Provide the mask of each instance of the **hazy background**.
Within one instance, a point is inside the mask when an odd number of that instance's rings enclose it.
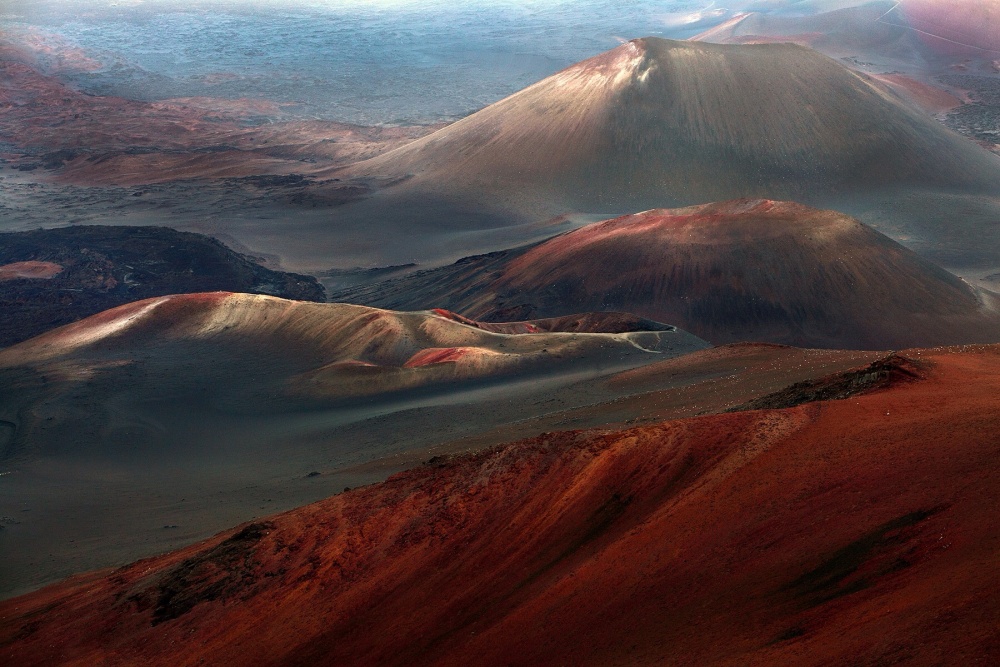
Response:
[[[438,122],[464,116],[579,60],[608,49],[623,40],[646,35],[686,38],[731,17],[737,10],[748,9],[805,13],[859,2],[752,2],[738,0],[723,7],[713,2],[682,0],[502,0],[478,1],[210,0],[0,0],[0,39],[35,50],[40,65],[88,93],[146,99],[198,96],[263,98],[282,103],[287,117],[328,119],[365,124]]]

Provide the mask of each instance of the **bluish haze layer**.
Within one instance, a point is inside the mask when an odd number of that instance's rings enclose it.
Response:
[[[646,35],[686,37],[728,18],[734,10],[698,0],[586,0],[579,2],[552,0],[502,0],[490,2],[247,1],[53,1],[18,0],[0,3],[0,30],[7,39],[28,41],[51,55],[76,47],[101,65],[94,71],[64,70],[61,75],[86,92],[150,99],[193,96],[264,98],[287,104],[285,112],[298,117],[331,119],[365,124],[431,122],[452,119],[470,113],[576,61],[615,46],[620,40]]]

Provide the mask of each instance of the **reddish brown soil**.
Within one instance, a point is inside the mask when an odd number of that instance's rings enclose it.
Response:
[[[695,41],[738,44],[790,41],[808,45],[826,54],[839,56],[852,55],[875,59],[901,55],[915,65],[927,65],[939,55],[946,58],[965,57],[995,59],[1000,53],[1000,9],[995,2],[980,0],[903,0],[892,3],[859,3],[855,6],[802,15],[784,15],[780,12],[751,12],[739,15],[694,37]]]
[[[89,185],[136,185],[195,178],[232,178],[266,174],[306,173],[320,167],[331,167],[365,159],[406,143],[437,128],[425,127],[369,128],[330,122],[279,122],[259,127],[246,127],[244,120],[261,116],[281,117],[281,108],[270,102],[246,99],[183,98],[156,102],[144,102],[114,97],[86,95],[16,60],[4,60],[16,56],[0,48],[0,139],[22,151],[21,167],[55,169],[61,181]]]
[[[792,32],[784,31],[779,34],[769,34],[765,31],[758,34],[751,28],[749,32],[740,34],[745,27],[740,25],[744,23],[754,24],[759,23],[760,15],[751,13],[747,14],[743,13],[735,16],[722,24],[713,27],[691,38],[694,41],[703,41],[712,43],[743,44],[792,43],[811,48],[815,47],[816,42],[822,42],[825,35],[821,32]]]
[[[24,26],[13,31],[9,23],[0,37],[0,59],[24,64],[49,73],[66,73],[97,72],[107,65],[91,57],[85,50],[78,47],[56,34],[33,26]]]
[[[465,665],[548,664],[957,664],[984,664],[1000,653],[999,544],[994,509],[1000,501],[1000,480],[992,473],[1000,446],[1000,348],[972,347],[904,352],[917,376],[841,400],[694,418],[623,431],[551,434],[470,456],[433,462],[379,484],[243,527],[185,550],[116,570],[89,574],[0,605],[0,653],[8,664],[407,664]]]
[[[456,361],[469,354],[479,352],[475,348],[461,347],[450,347],[446,348],[430,348],[422,350],[413,355],[410,359],[405,362],[404,368],[413,368],[429,365]]]
[[[902,74],[895,74],[872,75],[875,79],[887,85],[930,113],[941,113],[949,111],[962,105],[962,100],[947,92],[931,85]]]
[[[25,65],[8,61],[0,63],[0,107],[3,111],[0,132],[6,141],[27,147],[40,147],[56,149],[127,149],[156,143],[162,147],[174,149],[184,147],[193,135],[211,136],[210,131],[229,132],[237,130],[236,117],[230,117],[227,122],[212,122],[204,118],[209,114],[179,107],[170,109],[121,98],[85,95]]]
[[[776,12],[756,12],[742,13],[693,37],[694,41],[736,44],[759,44],[781,42],[790,42],[813,48],[823,53],[843,55],[848,53],[890,48],[899,38],[901,30],[890,26],[880,19],[888,9],[872,2],[866,5],[821,11],[813,14],[799,15]]]
[[[807,347],[871,349],[1000,342],[1000,311],[996,295],[975,288],[857,220],[839,212],[765,199],[742,199],[676,209],[655,209],[588,225],[532,246],[460,260],[453,265],[342,291],[334,299],[398,309],[444,307],[480,321],[565,318],[580,312],[621,311],[679,327],[715,344],[756,340]]]
[[[62,272],[64,267],[56,263],[41,261],[21,261],[7,264],[0,266],[0,281],[19,279],[48,279]]]
[[[384,470],[389,474],[413,467],[434,456],[449,454],[465,454],[506,442],[511,442],[558,430],[600,429],[615,430],[738,409],[754,401],[812,381],[855,375],[891,356],[888,352],[806,349],[773,345],[744,343],[711,348],[615,374],[591,383],[591,390],[605,397],[585,406],[565,407],[561,395],[553,395],[544,413],[537,416],[522,414],[517,420],[484,433],[443,441],[425,449],[412,450],[358,466],[357,471]]]
[[[901,5],[906,21],[924,43],[933,50],[944,55],[963,55],[980,56],[992,54],[993,58],[1000,57],[1000,7],[994,2],[984,2],[980,0],[902,0]]]

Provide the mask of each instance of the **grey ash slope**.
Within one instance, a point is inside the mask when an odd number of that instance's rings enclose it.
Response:
[[[726,45],[643,38],[577,64],[441,130],[339,173],[346,176],[403,180],[375,197],[338,209],[332,222],[338,229],[377,219],[384,237],[406,237],[403,252],[383,252],[383,262],[441,259],[440,243],[446,232],[467,235],[465,247],[474,248],[478,231],[527,223],[568,211],[621,213],[745,197],[797,200],[814,206],[873,199],[879,193],[922,192],[997,193],[1000,182],[1000,160],[912,107],[881,84],[807,48],[791,44]]]

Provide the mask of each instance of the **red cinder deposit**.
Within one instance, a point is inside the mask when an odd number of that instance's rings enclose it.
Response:
[[[322,121],[288,121],[246,128],[245,119],[261,115],[282,119],[281,109],[272,102],[248,99],[182,98],[152,102],[85,94],[32,67],[33,60],[4,45],[0,35],[0,136],[13,147],[11,153],[48,151],[42,166],[58,171],[58,180],[83,185],[138,185],[196,178],[214,179],[304,172],[302,158],[325,167],[366,159],[434,130],[436,126],[381,128]]]
[[[457,361],[467,355],[479,352],[476,348],[460,347],[450,347],[448,348],[430,348],[422,350],[413,355],[404,365],[405,368],[411,368],[441,363]]]
[[[821,211],[793,203],[764,200],[740,200],[683,209],[649,211],[591,225],[548,241],[512,261],[498,282],[497,292],[527,295],[524,301],[545,303],[538,315],[557,315],[560,300],[571,310],[621,309],[680,326],[712,342],[723,343],[747,339],[823,347],[887,348],[917,345],[996,341],[1000,329],[991,294],[981,293],[897,243],[848,216],[831,211]]]
[[[0,267],[0,281],[19,279],[48,279],[62,272],[63,268],[61,265],[55,263],[43,261],[23,261],[6,264]]]
[[[466,259],[436,270],[357,289],[335,297],[378,306],[414,309],[438,304],[483,322],[547,317],[566,322],[582,312],[619,311],[680,327],[716,344],[759,341],[810,347],[853,349],[892,349],[901,347],[1000,342],[1000,313],[997,295],[969,284],[852,217],[838,212],[766,199],[741,199],[676,209],[655,209],[588,225],[527,248]]]
[[[843,377],[841,400],[811,401],[791,388],[780,393],[790,407],[711,415],[613,432],[552,433],[472,455],[445,459],[316,504],[239,527],[193,547],[122,568],[85,575],[0,605],[0,654],[8,665],[90,664],[237,665],[270,664],[440,665],[645,664],[697,665],[970,664],[1000,654],[999,537],[994,525],[1000,482],[993,472],[1000,447],[1000,348],[968,347],[904,352],[870,369],[876,380]]]

